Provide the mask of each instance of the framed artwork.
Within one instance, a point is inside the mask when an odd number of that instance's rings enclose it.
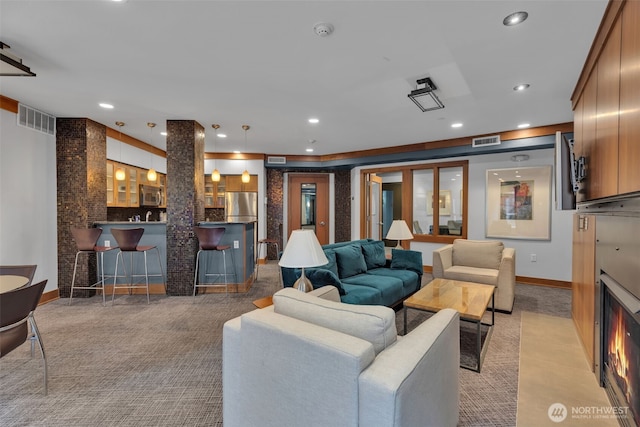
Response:
[[[438,203],[439,209],[439,216],[447,216],[451,215],[451,205],[452,201],[451,196],[451,190],[440,190]],[[433,215],[433,205],[432,207],[433,199],[433,192],[429,191],[428,190],[426,199],[427,203],[427,215]]]
[[[551,240],[551,166],[503,169],[491,169],[486,171],[486,237],[539,240]]]

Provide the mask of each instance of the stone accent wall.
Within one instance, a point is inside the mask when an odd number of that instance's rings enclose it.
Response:
[[[58,274],[59,292],[61,297],[69,297],[77,248],[70,232],[71,228],[85,228],[92,227],[94,222],[107,220],[106,193],[106,127],[100,124],[85,118],[58,118],[56,122],[57,201]],[[83,286],[96,282],[96,257],[93,255],[80,257],[75,281]],[[89,296],[92,291],[77,291],[74,296]]]
[[[284,169],[274,169],[270,168],[266,169],[267,186],[267,196],[268,200],[267,211],[267,238],[278,238],[280,247],[282,251],[282,232],[280,228],[284,218],[283,205],[284,196],[283,192],[284,182],[284,173],[293,173],[297,172],[308,173],[334,173],[335,192],[335,242],[351,241],[351,193],[350,170]],[[269,245],[268,254],[269,259],[277,259],[273,245]]]
[[[166,150],[167,158],[167,218],[167,294],[172,295],[191,295],[193,291],[193,280],[195,269],[195,261],[198,248],[197,240],[193,231],[193,225],[205,220],[204,197],[204,129],[198,122],[185,120],[167,120]]]

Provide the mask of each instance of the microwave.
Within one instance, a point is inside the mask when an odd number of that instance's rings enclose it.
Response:
[[[163,199],[163,193],[161,188],[157,186],[144,185],[140,185],[140,206],[158,206],[162,205]]]

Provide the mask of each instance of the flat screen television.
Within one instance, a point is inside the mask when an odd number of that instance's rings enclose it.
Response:
[[[578,172],[576,169],[577,164],[572,150],[573,138],[573,133],[565,133],[557,132],[555,146],[555,200],[556,210],[574,210],[576,207],[576,194],[579,188],[578,183]]]

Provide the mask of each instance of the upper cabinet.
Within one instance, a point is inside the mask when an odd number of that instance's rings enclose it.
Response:
[[[224,208],[225,200],[226,177],[221,175],[220,181],[216,182],[212,180],[210,175],[205,175],[205,208]]]
[[[147,170],[108,160],[107,161],[106,185],[107,201],[107,207],[140,207],[140,200],[139,185],[153,185],[161,187],[162,191],[165,192],[166,184],[166,175],[157,172],[157,178],[154,182],[147,180]],[[165,207],[164,203],[159,207]],[[117,173],[121,170],[122,174]],[[165,196],[162,200],[166,200]]]
[[[637,142],[640,138],[640,57],[640,2],[627,1],[623,3],[615,3],[608,9],[574,94],[574,136],[576,157],[583,156],[586,160],[587,176],[580,186],[577,203],[640,191],[640,146]],[[624,8],[618,15],[619,7]]]
[[[226,175],[226,191],[231,192],[258,192],[258,180],[256,175],[250,175],[250,183],[243,183],[240,175]]]
[[[623,194],[640,190],[640,168],[638,164],[640,160],[640,50],[640,2],[627,0],[622,16],[620,67],[620,102],[619,145],[618,149],[619,161],[619,193]]]

